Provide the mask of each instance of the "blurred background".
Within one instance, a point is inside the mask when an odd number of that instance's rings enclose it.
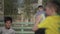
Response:
[[[13,25],[12,25],[14,30],[16,31],[16,34],[34,34],[34,32],[32,30],[33,25],[35,21],[35,15],[37,11],[37,7],[40,5],[41,5],[45,6],[46,4],[46,2],[50,1],[48,0],[0,0],[0,27],[5,26],[3,24],[4,20],[4,16],[9,16],[13,18]],[[60,1],[60,0],[57,0],[59,1]]]

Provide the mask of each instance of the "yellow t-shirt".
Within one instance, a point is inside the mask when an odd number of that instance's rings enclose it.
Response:
[[[46,28],[45,33],[46,34],[60,34],[59,31],[60,33],[59,29],[60,27],[59,23],[60,25],[60,16],[50,16],[48,17],[43,21],[39,24],[38,23],[38,28]]]

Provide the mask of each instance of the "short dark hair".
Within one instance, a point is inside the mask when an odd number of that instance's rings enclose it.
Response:
[[[43,8],[43,6],[41,5],[39,6],[37,7],[39,8]]]
[[[59,2],[55,0],[53,0],[49,1],[46,5],[48,5],[50,7],[54,7],[56,9],[56,13],[59,14],[60,14],[60,3]]]
[[[6,21],[11,21],[12,24],[12,18],[10,17],[4,17],[4,21],[6,24]]]

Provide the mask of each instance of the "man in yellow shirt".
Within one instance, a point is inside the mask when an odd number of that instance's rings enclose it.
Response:
[[[58,24],[60,21],[60,17],[58,16],[50,16],[46,18],[47,19],[42,22],[43,23],[38,24],[38,28],[46,28],[46,32],[45,30],[46,34],[58,34],[59,33],[58,29],[59,25]]]
[[[47,3],[46,9],[46,13],[48,16],[46,19],[39,24],[38,24],[37,28],[46,28],[45,33],[46,34],[60,34],[60,16],[57,14],[60,14],[60,12],[57,10],[60,10],[60,4],[56,1],[52,1],[49,3]]]

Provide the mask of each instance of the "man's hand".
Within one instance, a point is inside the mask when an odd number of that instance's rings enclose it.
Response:
[[[40,17],[42,16],[38,15],[35,20],[35,23],[32,29],[34,31],[38,30],[38,25],[40,22],[41,18]]]
[[[34,32],[38,30],[38,29],[37,25],[35,25],[32,30],[34,31]]]

